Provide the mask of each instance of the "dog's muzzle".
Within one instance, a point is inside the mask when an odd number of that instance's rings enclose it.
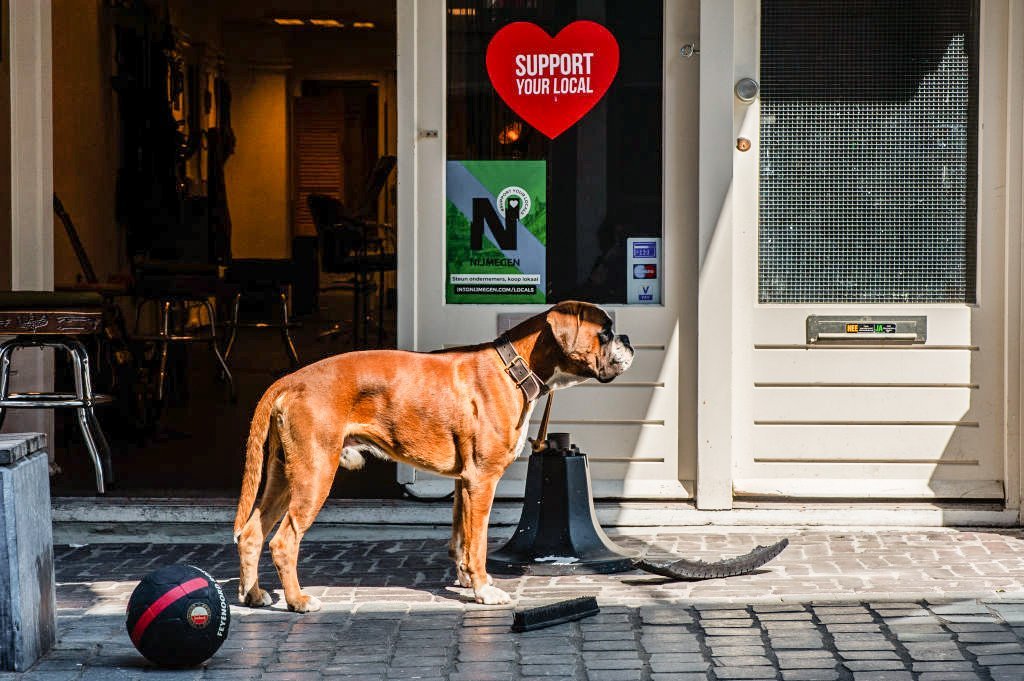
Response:
[[[623,334],[615,337],[613,341],[609,344],[607,358],[605,365],[604,370],[598,378],[598,382],[609,382],[627,370],[631,364],[634,358],[635,352],[629,342],[628,336]]]

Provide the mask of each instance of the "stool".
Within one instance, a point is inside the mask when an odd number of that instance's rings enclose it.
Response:
[[[290,333],[291,329],[299,327],[299,323],[292,321],[289,313],[288,292],[294,281],[294,265],[290,260],[270,259],[234,259],[228,268],[226,279],[228,284],[236,286],[232,308],[231,320],[226,323],[230,333],[224,353],[225,360],[229,359],[234,346],[239,328],[270,328],[279,330],[292,367],[297,367],[299,363],[298,355]],[[281,312],[280,320],[262,320],[241,322],[240,311],[243,297],[249,299],[258,298],[274,307],[279,303]]]
[[[99,336],[103,327],[103,298],[98,294],[37,291],[0,292],[0,334],[15,336],[0,342],[0,427],[7,409],[44,409],[75,408],[80,429],[95,470],[97,492],[105,494],[105,481],[113,483],[110,448],[93,409],[95,405],[111,402],[111,396],[94,394],[92,388],[89,357],[85,347],[79,339],[84,336]],[[71,361],[75,385],[75,393],[9,393],[11,360],[14,350],[26,347],[49,347],[64,350]]]
[[[163,401],[167,370],[168,349],[171,343],[209,343],[219,364],[222,376],[228,383],[231,400],[235,401],[236,397],[232,374],[218,346],[216,312],[209,299],[217,297],[221,284],[216,266],[173,263],[146,263],[139,266],[136,272],[137,281],[136,288],[137,301],[134,339],[155,342],[159,350],[159,364],[157,384],[157,399]],[[157,333],[142,335],[138,333],[143,307],[149,303],[156,304],[158,311]],[[191,331],[188,326],[189,311],[196,307],[205,310],[209,319],[208,331],[201,325]]]

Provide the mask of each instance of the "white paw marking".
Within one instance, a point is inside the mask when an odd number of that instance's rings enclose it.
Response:
[[[321,601],[315,597],[309,596],[304,607],[301,606],[293,609],[297,612],[314,612],[319,611],[322,607]]]
[[[252,608],[265,607],[271,605],[273,601],[271,595],[265,590],[261,589],[259,599],[250,605],[246,601],[246,594],[239,590],[239,599],[242,604]]]
[[[508,593],[492,585],[489,584],[474,590],[475,602],[488,605],[498,605],[510,603],[512,599]]]

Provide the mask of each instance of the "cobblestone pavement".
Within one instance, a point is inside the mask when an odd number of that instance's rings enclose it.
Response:
[[[442,540],[321,542],[303,544],[299,575],[306,590],[324,601],[324,611],[302,616],[285,611],[280,599],[268,610],[233,607],[229,640],[203,668],[165,672],[149,666],[133,649],[122,624],[125,603],[140,576],[173,562],[193,563],[218,576],[230,598],[237,590],[235,553],[233,545],[98,545],[56,548],[60,640],[56,648],[25,675],[0,674],[0,680],[242,679],[486,681],[569,678],[578,681],[674,681],[764,679],[791,681],[1020,681],[1024,676],[1024,534],[1016,530],[825,531],[784,528],[720,532],[702,529],[616,538],[623,546],[646,549],[653,559],[673,554],[706,559],[734,555],[789,535],[792,544],[780,557],[752,575],[699,582],[674,582],[637,572],[603,576],[535,577],[496,580],[522,606],[596,593],[602,610],[596,617],[525,634],[510,633],[511,609],[473,605],[466,590],[450,586],[454,575]],[[265,587],[277,587],[277,579],[266,552],[260,568]]]

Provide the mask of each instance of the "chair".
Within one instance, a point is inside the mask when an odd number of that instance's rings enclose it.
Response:
[[[239,328],[271,328],[279,330],[292,367],[299,366],[299,357],[289,331],[300,325],[292,320],[289,311],[288,293],[295,279],[295,267],[293,261],[277,259],[233,259],[228,268],[225,282],[234,288],[231,318],[226,325],[229,330],[229,336],[224,352],[224,360],[229,362]],[[261,306],[260,319],[241,321],[243,299]],[[267,308],[274,307],[279,302],[281,312],[279,320],[275,320]]]
[[[109,395],[93,394],[89,355],[81,341],[83,337],[98,338],[103,331],[104,320],[103,315],[104,301],[101,295],[89,292],[12,291],[0,293],[0,331],[14,336],[0,343],[0,427],[8,409],[47,409],[72,408],[76,410],[78,423],[95,471],[96,488],[99,494],[105,494],[107,484],[113,481],[110,448],[92,407],[112,401]],[[55,392],[41,393],[10,393],[11,358],[15,350],[27,347],[50,347],[64,351],[71,362],[75,387],[74,393]]]
[[[216,299],[223,287],[217,265],[170,262],[145,261],[137,265],[135,275],[136,315],[134,339],[156,343],[159,354],[159,362],[156,391],[156,400],[161,403],[164,398],[169,345],[173,343],[208,343],[212,349],[221,372],[228,385],[231,401],[237,399],[232,375],[218,345],[216,312],[210,298]],[[157,331],[151,334],[139,334],[140,321],[145,304],[156,304],[158,316]],[[208,324],[203,324],[200,316],[196,325],[190,325],[191,312],[196,309],[207,312]]]
[[[353,291],[353,339],[356,346],[366,345],[369,297],[375,290],[378,294],[377,345],[381,345],[383,341],[384,273],[396,270],[397,260],[389,227],[367,220],[375,210],[376,201],[396,163],[396,156],[385,156],[380,158],[369,175],[359,207],[355,212],[350,212],[339,199],[321,194],[308,195],[307,204],[317,230],[320,270],[327,273],[353,275],[350,280],[340,284],[334,283],[319,287],[320,291],[346,289]],[[336,323],[320,337],[337,335],[342,327]]]

